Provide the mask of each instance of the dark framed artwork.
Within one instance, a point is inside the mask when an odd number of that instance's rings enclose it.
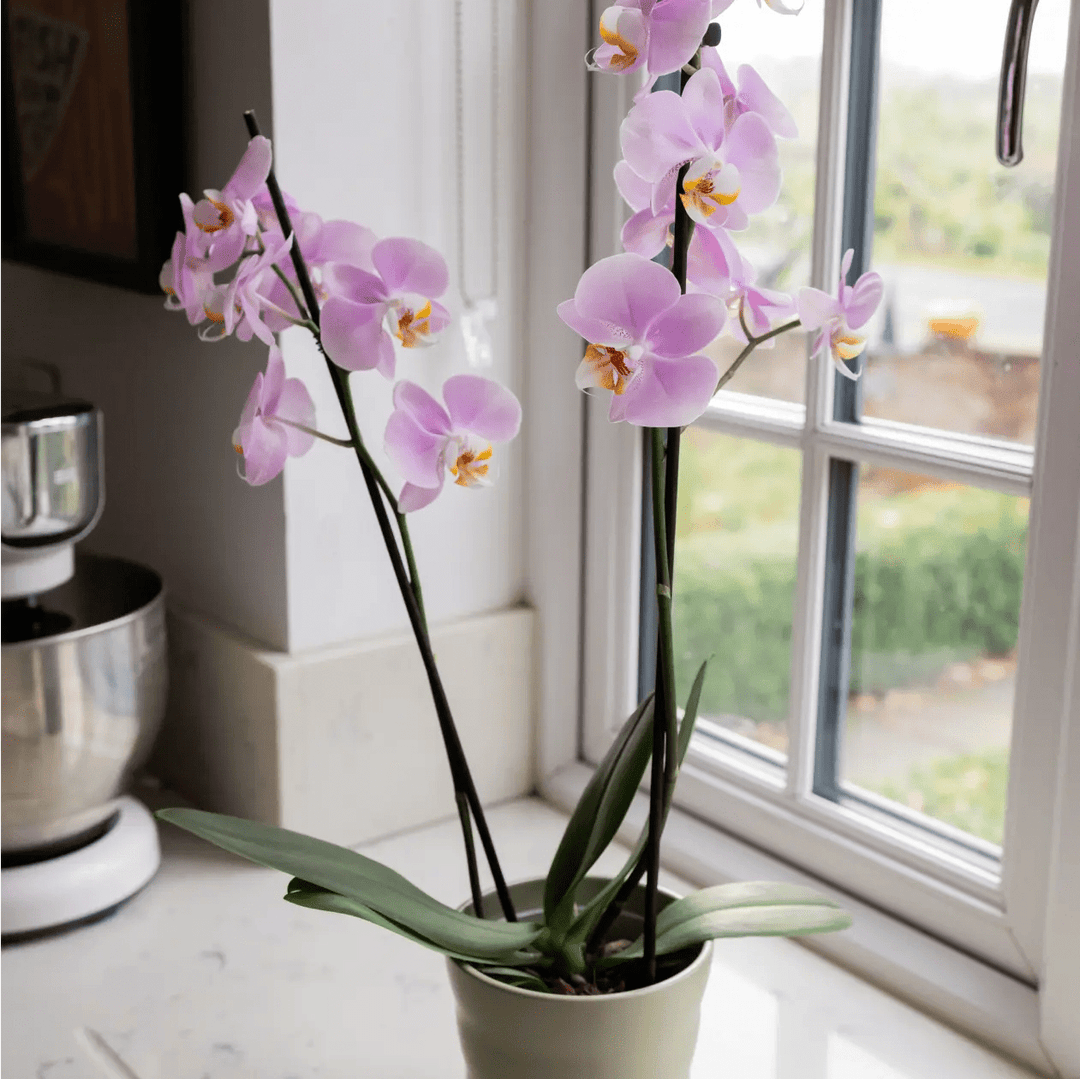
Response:
[[[184,53],[185,5],[179,0],[3,0],[3,142],[3,257],[142,291],[158,291],[158,275],[180,223],[176,192],[185,188],[184,137]]]

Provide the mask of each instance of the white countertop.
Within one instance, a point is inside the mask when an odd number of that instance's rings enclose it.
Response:
[[[463,1079],[464,1068],[457,1041],[453,1004],[442,957],[359,920],[299,908],[282,901],[284,875],[248,865],[172,827],[162,826],[163,866],[153,882],[109,920],[51,939],[4,949],[2,1073],[6,1079],[101,1079],[106,1075],[79,1046],[74,1031],[85,1026],[97,1031],[140,1079]],[[1029,1074],[792,942],[773,937],[718,942],[703,1008],[693,1079],[1021,1079]],[[456,819],[361,847],[443,901],[455,905],[468,895],[468,883]],[[566,817],[534,798],[492,808],[488,818],[509,881],[543,875],[560,836]],[[622,849],[600,860],[599,872],[621,865]],[[678,890],[691,890],[669,876],[664,882]]]

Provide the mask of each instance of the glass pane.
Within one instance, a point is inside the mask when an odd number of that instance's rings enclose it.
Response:
[[[999,165],[994,154],[999,69],[1010,0],[982,0],[975,15],[969,0],[883,0],[872,267],[885,278],[885,300],[872,325],[863,386],[863,415],[1031,444],[1034,437],[1069,1],[1043,0],[1034,16],[1023,124],[1023,161],[1013,169]]]
[[[823,15],[823,5],[808,4],[797,19],[770,18],[754,4],[735,4],[719,18],[722,31],[720,55],[733,79],[742,64],[750,64],[791,111],[798,127],[798,138],[778,140],[783,176],[782,192],[775,207],[752,218],[749,229],[733,234],[737,245],[757,269],[759,285],[791,293],[808,283],[815,190],[815,168]],[[774,348],[760,347],[725,387],[732,391],[755,394],[803,404],[807,339],[799,332],[783,335]],[[723,335],[707,351],[723,373],[740,353],[742,345]]]
[[[1016,663],[1015,653],[1028,524],[1028,499],[894,470],[862,466],[859,477],[849,699],[841,749],[841,780],[864,788],[995,844],[1002,843]]]
[[[786,751],[792,616],[795,590],[801,455],[798,451],[690,427],[682,440],[674,595],[674,638],[679,704],[683,704],[701,662],[710,659],[698,717],[779,751]]]

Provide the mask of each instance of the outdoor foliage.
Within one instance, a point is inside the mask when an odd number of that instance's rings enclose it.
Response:
[[[1026,545],[1027,503],[1011,496],[972,488],[930,487],[882,497],[870,472],[861,483],[854,589],[851,691],[872,693],[933,680],[949,663],[979,655],[1002,655],[1014,648]],[[787,711],[791,626],[795,586],[799,463],[794,451],[706,435],[687,445],[681,518],[685,523],[676,561],[674,620],[678,685],[686,688],[703,658],[713,655],[700,706],[703,716],[735,714],[757,721],[782,721]],[[718,501],[717,491],[729,493],[726,501]]]
[[[1008,749],[1002,747],[953,757],[943,757],[912,769],[904,782],[888,780],[871,787],[884,796],[996,844],[1003,843],[1008,767]]]

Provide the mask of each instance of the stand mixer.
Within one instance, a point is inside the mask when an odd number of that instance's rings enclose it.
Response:
[[[151,570],[120,559],[76,554],[74,545],[96,525],[104,505],[101,413],[88,402],[60,397],[55,379],[52,393],[5,392],[2,428],[2,896],[0,914],[4,944],[86,922],[109,913],[152,879],[160,860],[156,828],[143,804],[123,794],[134,769],[145,759],[163,716],[166,691],[164,595],[161,579]]]

